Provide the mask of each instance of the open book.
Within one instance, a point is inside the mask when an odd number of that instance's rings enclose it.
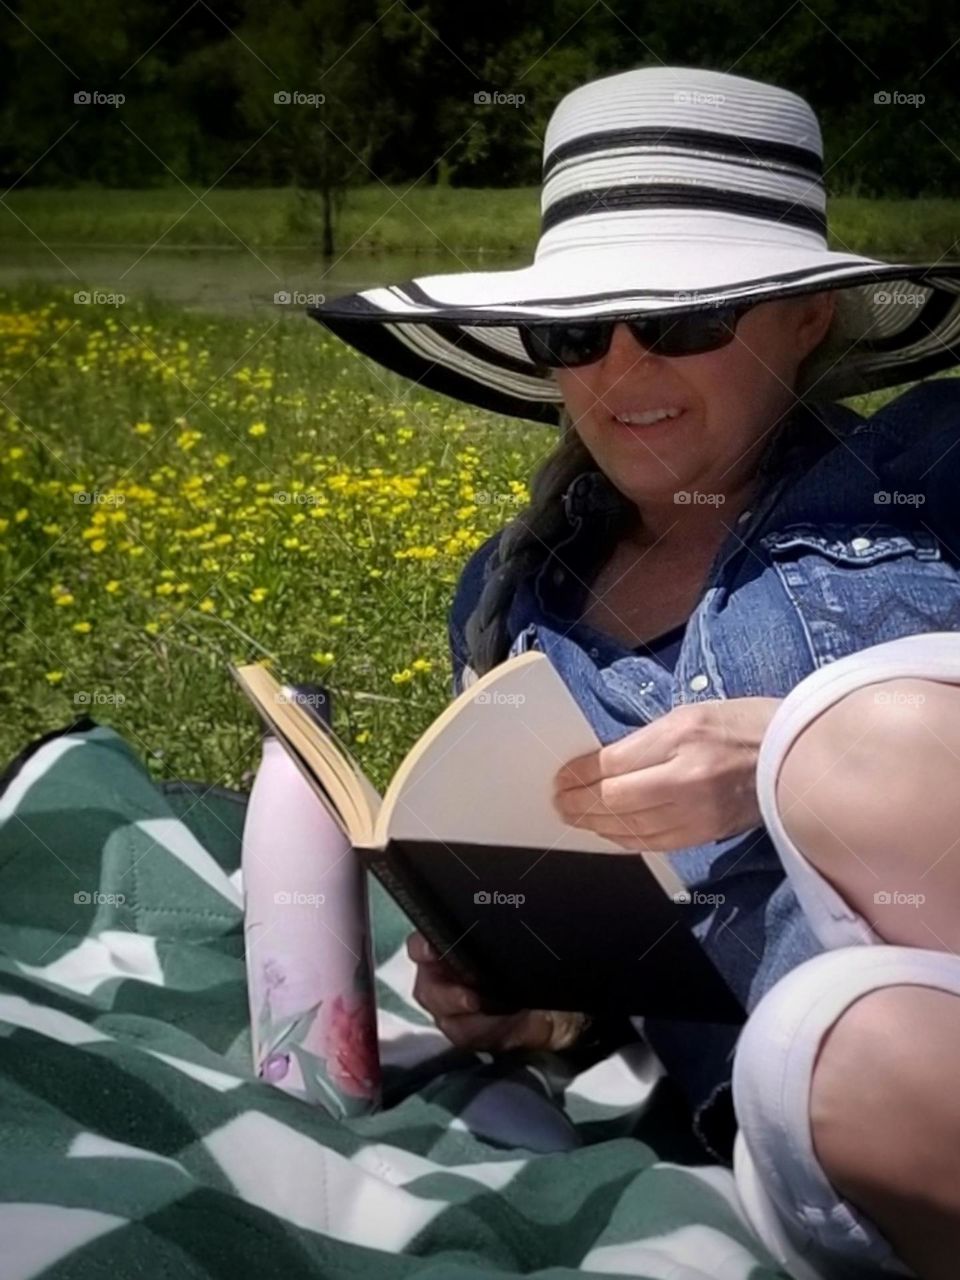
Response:
[[[335,732],[317,722],[261,664],[229,668],[247,697],[286,748],[363,861],[442,957],[486,998],[488,1009],[543,1008],[734,1023],[745,1022],[745,1011],[690,929],[696,908],[664,853],[629,853],[607,838],[564,822],[553,805],[553,776],[563,764],[600,746],[591,725],[546,655],[530,650],[502,662],[474,682],[445,708],[403,759],[382,798]]]

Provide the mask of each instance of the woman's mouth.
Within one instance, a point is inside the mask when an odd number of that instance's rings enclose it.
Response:
[[[611,418],[615,425],[636,428],[649,428],[659,424],[676,420],[686,411],[682,407],[664,406],[647,410],[625,411],[611,414]]]

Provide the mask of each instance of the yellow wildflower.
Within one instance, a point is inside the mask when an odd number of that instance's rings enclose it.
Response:
[[[78,621],[73,624],[72,630],[80,634],[88,634],[92,629],[92,624],[88,621]]]
[[[248,434],[255,438],[263,437],[267,432],[267,426],[262,422],[255,422],[248,428]]]
[[[58,684],[62,681],[64,673],[59,670],[46,672],[45,679],[52,685]]]
[[[261,603],[266,597],[267,593],[267,589],[262,587],[257,587],[252,590],[249,595],[249,598],[252,603],[257,604]]]

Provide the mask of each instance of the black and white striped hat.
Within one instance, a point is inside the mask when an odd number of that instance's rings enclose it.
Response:
[[[960,263],[893,263],[828,248],[821,132],[809,103],[791,91],[743,77],[688,67],[647,67],[605,77],[576,88],[560,101],[550,118],[544,144],[540,236],[532,264],[519,269],[438,274],[364,290],[311,307],[307,314],[378,363],[428,388],[497,412],[556,425],[563,399],[550,371],[532,364],[517,335],[517,321],[612,319],[657,312],[681,314],[744,299],[759,301],[826,289],[856,289],[864,295],[850,349],[821,382],[817,393],[831,399],[916,380],[960,362]]]

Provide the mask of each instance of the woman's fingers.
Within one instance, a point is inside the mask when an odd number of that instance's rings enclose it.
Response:
[[[435,1017],[478,1012],[482,1006],[477,993],[457,980],[448,967],[439,962],[419,964],[413,988],[413,996],[423,1007]]]
[[[430,962],[438,959],[438,954],[432,946],[419,931],[414,931],[407,937],[407,949],[409,957],[416,963]]]
[[[503,1052],[516,1048],[541,1048],[546,1046],[551,1030],[549,1018],[540,1011],[528,1011],[510,1015],[462,1015],[449,1017],[443,1016],[436,1019],[438,1028],[457,1048]]]

